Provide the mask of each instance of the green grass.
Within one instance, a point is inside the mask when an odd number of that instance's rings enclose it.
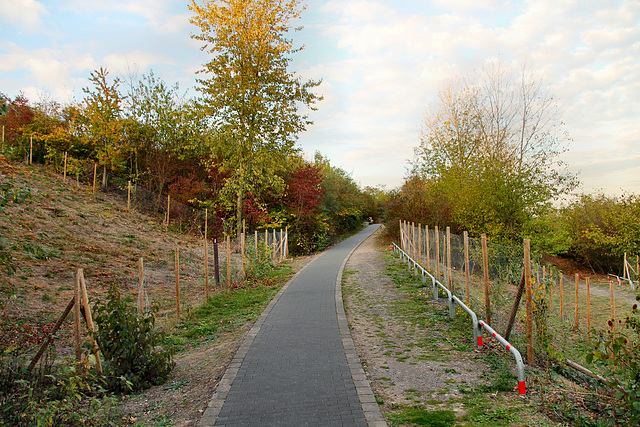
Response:
[[[168,335],[164,344],[180,352],[188,345],[194,345],[219,338],[221,334],[228,333],[238,330],[247,323],[253,321],[259,317],[265,307],[280,289],[293,274],[291,268],[285,264],[269,272],[268,276],[257,282],[238,289],[227,289],[216,292],[203,305],[196,307],[184,321],[176,326]]]
[[[450,427],[455,425],[456,421],[456,417],[454,411],[450,410],[442,410],[430,411],[420,407],[402,407],[399,411],[389,414],[388,419],[391,426],[407,425],[412,426],[443,427]]]

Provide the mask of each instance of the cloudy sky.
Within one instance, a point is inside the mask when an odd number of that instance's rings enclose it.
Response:
[[[561,102],[565,127],[572,139],[563,159],[579,176],[585,192],[603,190],[611,194],[626,192],[640,193],[640,2],[636,0],[542,0],[520,1],[477,0],[310,0],[301,22],[305,28],[294,37],[307,48],[296,56],[292,67],[305,78],[324,79],[318,91],[326,97],[312,117],[316,124],[300,137],[300,145],[311,158],[317,150],[351,174],[362,185],[395,187],[401,184],[419,137],[423,117],[447,79],[466,75],[481,68],[487,60],[498,59],[508,64],[527,62]],[[185,1],[163,0],[122,0],[100,1],[74,0],[0,0],[0,91],[12,98],[21,91],[34,101],[44,93],[63,103],[80,99],[91,71],[105,65],[113,75],[143,74],[152,71],[169,83],[179,82],[181,89],[194,95],[195,71],[207,60],[198,43],[188,36],[197,29],[187,22],[190,15]]]

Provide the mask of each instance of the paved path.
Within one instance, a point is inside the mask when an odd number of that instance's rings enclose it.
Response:
[[[344,265],[352,251],[379,227],[371,226],[318,256],[304,268],[279,292],[247,335],[227,370],[200,422],[200,426],[386,426],[362,368],[350,335],[343,308],[340,283]]]

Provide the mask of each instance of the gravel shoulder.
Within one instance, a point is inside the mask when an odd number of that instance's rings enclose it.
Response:
[[[476,421],[492,412],[491,406],[505,407],[508,414],[502,417],[510,425],[549,425],[557,425],[534,411],[529,397],[521,397],[513,390],[490,393],[477,393],[479,389],[487,391],[496,383],[495,357],[487,356],[488,351],[499,354],[501,350],[489,339],[485,350],[480,351],[473,349],[471,328],[458,324],[465,320],[459,315],[455,321],[448,320],[448,308],[444,302],[435,302],[430,295],[430,288],[421,288],[418,279],[413,286],[399,286],[393,278],[396,271],[406,275],[406,264],[401,264],[392,257],[390,248],[383,241],[378,232],[362,244],[354,253],[346,265],[343,280],[345,307],[354,342],[369,381],[389,425],[415,425],[403,422],[399,413],[408,408],[420,408],[431,412],[448,411],[457,420],[454,425],[486,425]],[[480,410],[480,416],[473,412],[473,407]],[[512,385],[516,388],[515,378]]]

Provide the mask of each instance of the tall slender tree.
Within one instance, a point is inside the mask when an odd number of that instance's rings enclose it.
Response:
[[[198,90],[202,93],[202,111],[212,119],[214,130],[212,158],[222,159],[222,167],[230,174],[225,186],[230,204],[235,204],[237,232],[241,231],[243,202],[247,192],[258,193],[261,186],[267,185],[284,187],[275,173],[283,166],[287,156],[295,152],[295,143],[298,134],[311,124],[307,115],[300,112],[301,107],[313,108],[319,98],[311,91],[320,81],[302,81],[289,67],[291,55],[303,49],[294,47],[293,40],[288,37],[300,28],[292,28],[293,21],[299,18],[302,9],[300,0],[206,0],[202,2],[191,0],[189,7],[196,15],[190,20],[201,31],[191,37],[204,43],[203,49],[213,56],[199,72],[203,77],[199,82]]]

